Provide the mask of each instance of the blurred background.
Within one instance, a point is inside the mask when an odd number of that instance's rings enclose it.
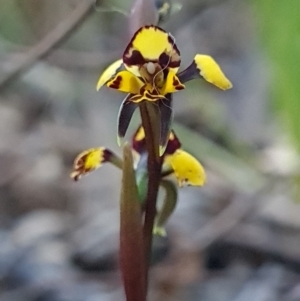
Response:
[[[197,157],[207,169],[208,183],[201,189],[188,187],[180,189],[178,207],[167,225],[167,238],[155,237],[149,296],[149,300],[254,301],[300,301],[300,184],[299,161],[300,139],[300,87],[299,83],[300,41],[299,1],[249,0],[173,0],[160,25],[174,36],[182,57],[182,67],[188,66],[196,53],[210,54],[214,57],[233,84],[233,89],[223,92],[200,80],[189,82],[186,90],[174,95],[175,129],[185,149]],[[128,42],[136,20],[129,14],[135,1],[129,0],[0,0],[0,276],[0,301],[95,301],[125,300],[118,267],[119,211],[119,193],[121,173],[114,166],[105,165],[99,171],[77,183],[71,181],[69,176],[75,156],[84,149],[96,146],[105,146],[120,154],[116,141],[116,121],[119,107],[123,97],[122,93],[104,88],[98,93],[94,88],[103,69],[121,56]],[[128,140],[140,121],[136,113],[129,131]]]

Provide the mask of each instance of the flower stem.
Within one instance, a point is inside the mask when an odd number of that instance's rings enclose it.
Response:
[[[109,162],[115,166],[120,169],[123,169],[123,160],[118,156],[113,153],[111,153],[111,155],[109,159]]]
[[[150,103],[144,102],[140,106],[140,111],[141,115],[142,123],[145,133],[146,146],[148,153],[148,161],[147,165],[148,171],[148,186],[146,199],[145,206],[145,215],[143,232],[145,253],[145,257],[146,269],[145,273],[146,283],[148,278],[148,269],[150,260],[152,245],[153,226],[156,214],[156,204],[159,186],[161,178],[161,169],[162,161],[159,155],[159,142],[160,124],[159,113],[156,106]]]

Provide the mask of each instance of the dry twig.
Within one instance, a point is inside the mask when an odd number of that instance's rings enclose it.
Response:
[[[30,49],[24,57],[14,66],[10,72],[0,79],[0,89],[4,88],[29,68],[38,60],[49,54],[49,52],[59,44],[65,40],[83,23],[93,10],[94,1],[90,0],[86,0],[80,2],[76,8],[71,12],[69,16],[62,21],[50,32],[40,41]]]

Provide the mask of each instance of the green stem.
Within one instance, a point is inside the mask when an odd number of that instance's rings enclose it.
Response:
[[[142,123],[145,133],[146,146],[148,153],[148,161],[147,165],[148,171],[148,186],[146,199],[145,206],[145,215],[143,232],[145,253],[146,270],[145,272],[146,284],[148,279],[148,271],[151,253],[152,245],[152,239],[154,222],[156,214],[156,204],[160,181],[161,179],[161,169],[162,161],[159,155],[159,132],[160,130],[159,113],[154,105],[150,103],[144,102],[140,105],[140,111],[141,115]]]

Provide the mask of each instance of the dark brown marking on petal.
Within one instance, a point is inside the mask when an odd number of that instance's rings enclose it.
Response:
[[[144,95],[143,95],[145,98],[146,99],[154,101],[158,100],[162,97],[160,95],[156,95],[152,94],[148,91],[145,91]]]
[[[146,28],[147,29],[152,28],[150,27],[156,28],[155,26],[151,25],[141,27],[139,30],[138,29],[131,39],[130,43],[128,45],[125,50],[123,54],[123,62],[128,65],[136,65],[136,63],[132,63],[131,61],[132,57],[133,57],[133,61],[140,61],[140,58],[136,57],[134,57],[132,56],[136,56],[140,55],[144,62],[144,59],[140,53],[136,50],[134,50],[133,43],[133,42],[136,38],[137,35]],[[134,54],[134,52],[138,53],[139,54]],[[159,30],[160,28],[157,27]],[[161,30],[163,31],[162,28]],[[143,64],[142,62],[141,65]],[[138,64],[140,64],[139,62]]]
[[[84,155],[75,159],[74,166],[73,170],[74,170],[71,174],[71,178],[77,181],[84,175],[88,172],[84,165],[87,157],[87,154]]]
[[[176,46],[175,41],[170,33],[168,36],[168,42],[172,45]]]
[[[145,152],[146,148],[146,145],[145,138],[141,139],[142,140],[137,140],[136,137],[139,132],[140,131],[142,126],[139,126],[139,127],[133,136],[132,141],[132,146],[135,151],[140,154],[144,152]]]
[[[123,54],[123,62],[125,63],[125,61],[124,60],[127,59],[125,58],[129,56],[130,58],[130,55],[129,55],[131,51],[132,48],[133,50],[133,42],[136,38],[137,34],[143,29],[143,27],[139,29],[133,36],[131,40],[127,46]]]
[[[146,62],[145,60],[139,51],[135,50],[133,50],[130,56],[130,53],[124,53],[123,60],[123,61],[125,64],[130,66],[135,65],[142,65]]]
[[[109,149],[104,149],[103,152],[101,163],[107,162],[111,160],[110,159],[113,154]]]
[[[184,85],[182,85],[178,79],[174,77],[173,80],[173,86],[174,86],[176,90],[181,90],[185,88]]]
[[[80,169],[84,167],[84,162],[86,161],[87,155],[87,154],[84,155],[76,159],[74,163],[74,168],[77,169],[75,170]]]
[[[163,53],[159,56],[159,60],[158,60],[161,67],[163,68],[167,66],[169,66],[170,60],[170,56],[164,52],[165,53]]]
[[[113,81],[113,82],[108,85],[108,87],[115,89],[119,89],[122,79],[122,78],[120,75],[116,77]]]
[[[152,95],[155,96],[159,95],[158,90],[154,88],[151,92]]]
[[[176,86],[180,84],[179,81],[175,78],[173,78],[173,85]]]
[[[177,150],[181,148],[181,144],[179,140],[174,131],[173,129],[171,132],[172,134],[168,142],[165,152],[165,154],[171,155],[172,154]]]
[[[71,173],[70,176],[74,181],[79,181],[81,177],[81,174],[79,172],[75,172],[75,171]]]
[[[168,42],[172,45],[173,51],[172,50],[174,56],[175,54],[176,53],[180,59],[180,52],[175,42],[175,40],[170,33],[168,36]]]
[[[180,52],[176,44],[175,45],[175,40],[170,33],[168,36],[168,41],[172,46],[172,51],[169,53],[166,54],[170,57],[171,57],[171,59],[168,65],[168,67],[173,68],[178,68],[180,65],[181,61],[180,56]]]
[[[176,68],[180,67],[181,60],[173,60],[172,62],[172,59],[168,65],[169,68]]]
[[[145,85],[143,86],[142,86],[140,90],[140,94],[143,95],[146,89],[146,85]]]

